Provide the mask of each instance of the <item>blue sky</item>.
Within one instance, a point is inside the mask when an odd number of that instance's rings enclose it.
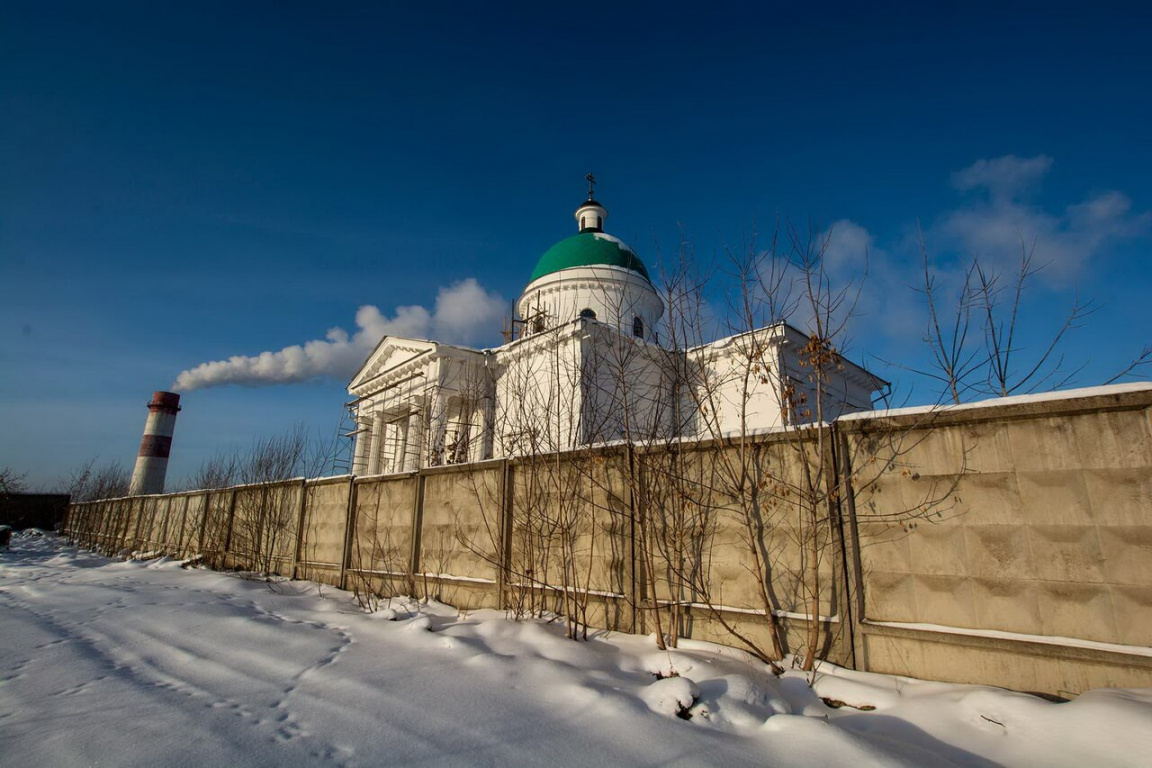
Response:
[[[499,339],[493,308],[517,297],[541,252],[571,232],[585,172],[595,171],[611,232],[627,240],[651,266],[687,233],[704,259],[781,219],[833,229],[846,273],[866,247],[872,268],[850,349],[915,401],[931,399],[929,387],[875,359],[918,361],[924,354],[914,292],[917,221],[945,271],[966,251],[991,259],[1016,232],[1039,243],[1037,258],[1052,262],[1030,296],[1035,344],[1077,294],[1101,307],[1067,344],[1068,359],[1087,363],[1078,383],[1101,382],[1149,343],[1147,297],[1152,284],[1152,159],[1146,133],[1152,121],[1152,57],[1145,38],[1152,21],[1139,4],[973,3],[945,11],[924,3],[787,6],[641,4],[601,5],[221,3],[5,3],[0,12],[0,462],[48,485],[88,458],[133,462],[151,390],[169,388],[181,372],[205,363],[322,340],[334,326],[355,335],[359,307],[379,308],[369,330],[411,328],[482,345]],[[322,376],[291,384],[209,387],[184,393],[169,481],[188,475],[209,454],[297,424],[330,436],[339,422],[346,381]],[[484,322],[462,322],[464,299],[478,302]]]

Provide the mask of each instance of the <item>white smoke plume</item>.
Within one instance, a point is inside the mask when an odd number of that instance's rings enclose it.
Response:
[[[172,387],[177,391],[187,391],[231,384],[252,387],[303,382],[317,377],[350,378],[382,338],[387,335],[420,338],[431,338],[448,343],[473,344],[490,338],[499,326],[508,303],[498,294],[485,290],[473,277],[439,289],[433,312],[419,305],[397,307],[393,317],[384,316],[374,305],[361,306],[355,315],[357,330],[353,335],[338,327],[330,329],[324,338],[252,356],[235,355],[228,359],[203,363],[180,373]]]

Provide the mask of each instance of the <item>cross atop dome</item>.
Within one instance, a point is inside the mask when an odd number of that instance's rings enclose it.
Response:
[[[588,182],[588,196],[586,201],[576,210],[574,215],[579,225],[578,232],[603,232],[603,224],[607,217],[607,210],[594,199],[594,187],[596,180],[592,173],[588,173],[585,178]]]

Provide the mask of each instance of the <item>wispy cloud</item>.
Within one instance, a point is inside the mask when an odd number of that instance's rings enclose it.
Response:
[[[922,328],[922,311],[909,287],[916,274],[908,270],[906,263],[890,250],[877,244],[874,237],[865,227],[849,219],[840,219],[819,235],[824,244],[823,261],[833,292],[842,291],[844,300],[840,312],[841,316],[851,312],[851,317],[844,317],[849,333],[859,344],[880,333],[890,338],[907,340],[919,336]]]
[[[931,233],[934,245],[976,257],[985,263],[999,268],[1019,262],[1022,247],[1034,251],[1034,264],[1047,266],[1044,272],[1051,281],[1062,283],[1074,278],[1112,243],[1147,233],[1152,225],[1152,212],[1133,212],[1130,199],[1119,191],[1104,191],[1067,206],[1061,211],[1050,211],[1028,203],[1027,195],[1037,187],[1053,166],[1052,159],[1043,155],[1031,158],[1011,156],[983,159],[953,174],[953,184],[958,190],[974,193],[972,198],[945,215]]]
[[[381,339],[387,335],[437,339],[448,343],[475,344],[492,336],[492,330],[498,328],[507,307],[506,301],[496,293],[487,291],[473,277],[439,289],[432,312],[420,305],[399,306],[391,317],[386,316],[374,305],[361,306],[355,316],[356,331],[352,334],[339,327],[330,329],[323,338],[251,356],[237,355],[227,359],[203,363],[180,373],[173,386],[174,390],[185,391],[232,384],[251,387],[296,383],[320,377],[350,378]]]
[[[1053,159],[1044,155],[1029,158],[1019,158],[1013,154],[992,159],[981,159],[969,166],[952,174],[952,184],[959,191],[986,190],[993,199],[1012,199],[1036,184],[1046,175],[1053,165]]]
[[[964,194],[956,205],[938,214],[925,233],[942,302],[952,301],[963,277],[962,262],[973,255],[990,268],[1011,270],[1019,264],[1022,246],[1034,250],[1034,265],[1045,267],[1040,274],[1056,288],[1073,281],[1092,260],[1103,257],[1112,245],[1152,232],[1152,212],[1135,212],[1129,197],[1118,191],[1103,191],[1053,211],[1028,202],[1053,166],[1053,160],[1045,155],[1023,158],[1012,155],[978,161],[952,174],[952,186]],[[922,287],[920,244],[914,234],[895,242],[878,243],[870,231],[855,221],[844,219],[834,222],[818,236],[824,245],[823,266],[833,292],[842,291],[855,302],[848,324],[851,335],[861,340],[879,335],[897,343],[923,335],[926,319],[922,298],[912,289]],[[794,320],[802,324],[808,317],[801,302]]]

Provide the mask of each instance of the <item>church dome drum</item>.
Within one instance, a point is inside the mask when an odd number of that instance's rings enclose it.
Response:
[[[517,305],[517,312],[531,333],[582,318],[616,326],[623,332],[649,341],[655,338],[654,330],[663,312],[663,303],[652,284],[648,271],[638,255],[623,241],[603,231],[608,211],[592,198],[590,189],[588,199],[574,213],[580,232],[555,244],[541,256]]]

